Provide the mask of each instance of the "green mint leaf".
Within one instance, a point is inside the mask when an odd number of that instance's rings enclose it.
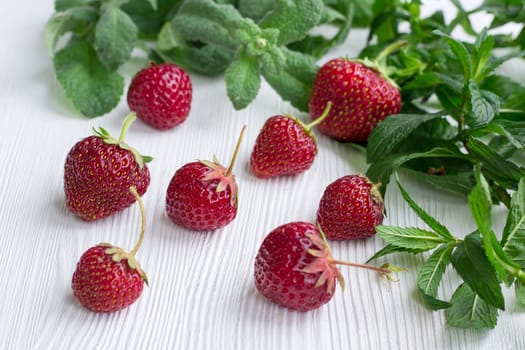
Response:
[[[235,51],[241,43],[234,39],[240,34],[234,34],[241,27],[241,23],[248,20],[244,18],[233,6],[217,4],[212,1],[206,0],[189,0],[184,2],[177,12],[173,19],[173,26],[179,32],[188,40],[197,41],[220,46]],[[253,26],[257,25],[252,22]]]
[[[503,119],[496,119],[487,127],[489,127],[488,131],[497,133],[506,138],[515,148],[520,149],[525,149],[525,121],[515,121]]]
[[[448,158],[469,159],[468,157],[458,152],[445,148],[437,147],[425,152],[418,152],[407,154],[396,154],[379,159],[370,164],[366,174],[373,182],[383,184],[380,188],[382,195],[384,195],[391,176],[395,171],[405,163],[411,160],[421,158],[433,158],[437,157]]]
[[[477,35],[475,43],[475,51],[473,54],[474,69],[473,70],[473,79],[477,81],[481,81],[492,69],[490,71],[486,69],[486,64],[491,55],[492,50],[494,46],[494,40],[493,36],[487,35],[487,28],[484,28],[481,33]]]
[[[58,41],[61,36],[67,32],[71,31],[74,27],[76,23],[75,19],[68,14],[64,12],[57,12],[49,19],[46,25],[45,30],[45,40],[47,49],[50,56],[54,55],[55,48]]]
[[[504,228],[501,243],[502,248],[507,255],[523,268],[525,268],[525,176],[519,182],[517,191],[512,195],[510,208]]]
[[[417,282],[418,289],[427,305],[433,310],[448,308],[451,304],[437,298],[438,289],[447,266],[450,262],[452,252],[454,248],[454,244],[445,244],[437,248],[432,254],[423,264],[419,272]]]
[[[117,6],[112,3],[102,7],[102,14],[96,25],[94,35],[94,46],[101,60],[108,70],[113,71],[128,60],[137,40],[138,32],[137,26],[129,16]]]
[[[480,232],[483,234],[490,231],[492,226],[492,206],[489,186],[484,177],[479,173],[479,169],[475,172],[477,179],[477,184],[468,197],[468,202],[471,212]]]
[[[472,76],[473,65],[472,62],[472,58],[470,54],[464,44],[450,36],[442,32],[438,31],[434,31],[434,34],[444,37],[461,66],[465,80],[466,81],[470,80]]]
[[[418,216],[421,219],[433,230],[442,237],[446,239],[446,240],[455,241],[455,238],[446,227],[422,209],[411,197],[401,184],[398,178],[396,178],[397,185],[404,199],[410,206]]]
[[[274,28],[279,30],[278,45],[285,45],[303,39],[314,26],[319,22],[324,5],[322,0],[306,0],[300,1],[276,0],[276,6],[262,18],[259,24],[261,28]]]
[[[55,0],[55,9],[57,12],[62,11],[64,11],[71,8],[83,6],[93,2],[93,0]]]
[[[275,8],[277,0],[260,0],[256,1],[250,0],[239,0],[237,8],[242,15],[246,17],[252,18],[255,22],[259,22],[268,12]]]
[[[405,168],[403,170],[412,178],[428,184],[440,190],[455,194],[458,194],[467,198],[476,184],[472,171],[465,172],[461,172],[454,174],[444,174],[436,175]]]
[[[410,249],[403,247],[398,246],[391,244],[387,244],[381,249],[375,253],[372,257],[367,260],[367,264],[371,261],[390,254],[398,252],[405,252],[413,254],[417,254],[427,250],[414,249]]]
[[[165,23],[171,20],[183,0],[157,0],[157,7],[154,9],[152,2],[156,0],[142,0],[140,1],[126,1],[121,7],[122,10],[128,14],[138,28],[138,37],[141,39],[155,40]]]
[[[504,300],[499,279],[496,271],[486,255],[479,232],[477,231],[466,236],[463,243],[457,246],[452,255],[451,261],[454,268],[463,279],[472,289],[476,293],[487,303],[492,305],[500,309],[504,309]]]
[[[251,102],[254,100],[258,93],[260,88],[260,71],[259,62],[257,58],[246,54],[245,50],[240,49],[230,66],[225,70],[225,78],[228,96],[232,102],[235,109],[239,110],[246,107]]]
[[[376,227],[377,234],[387,243],[395,246],[418,251],[425,251],[433,249],[440,244],[448,242],[446,239],[433,232],[413,227],[408,227],[404,228],[392,226],[386,226],[380,225]]]
[[[157,10],[158,8],[158,0],[146,0],[151,6],[153,10]]]
[[[515,293],[517,301],[522,305],[525,306],[525,283],[520,281],[516,281],[515,286]]]
[[[484,143],[472,137],[469,137],[466,144],[469,154],[482,163],[482,168],[486,176],[488,175],[495,180],[507,188],[516,188],[517,183],[523,175],[525,177],[525,169],[517,166],[516,164],[503,158]]]
[[[471,115],[467,122],[469,126],[474,127],[485,125],[492,121],[499,112],[500,105],[498,96],[488,91],[480,89],[477,83],[473,79],[469,83],[469,87],[471,98],[471,109],[472,107]]]
[[[117,73],[108,71],[106,67],[100,62],[95,51],[87,42],[81,41],[76,41],[56,53],[54,57],[54,65],[58,81],[60,82],[64,89],[68,98],[71,100],[76,109],[86,116],[91,117],[99,116],[109,112],[117,105],[123,92],[124,86],[124,79]]]
[[[424,123],[431,120],[444,117],[440,114],[430,114],[426,115],[408,114],[397,114],[385,118],[372,132],[368,140],[367,151],[367,162],[373,162],[384,156],[392,154],[396,149],[396,147],[408,137],[413,131]]]
[[[476,329],[489,328],[491,329],[495,327],[497,322],[498,312],[497,308],[487,303],[482,299],[470,288],[468,284],[464,283],[459,286],[452,296],[450,303],[452,303],[450,307],[446,309],[445,313],[448,324],[455,327],[462,328],[471,328]]]
[[[318,70],[315,60],[311,56],[290,50],[285,47],[280,47],[281,54],[285,57],[285,61],[280,70],[276,71],[271,67],[263,65],[261,70],[265,79],[280,96],[283,100],[288,101],[295,107],[302,111],[308,111],[308,104],[312,85]]]

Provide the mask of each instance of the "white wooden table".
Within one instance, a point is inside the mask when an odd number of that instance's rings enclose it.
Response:
[[[94,314],[81,307],[72,294],[70,283],[76,263],[84,250],[104,240],[131,249],[137,235],[140,218],[138,207],[134,206],[112,217],[96,222],[82,222],[65,209],[62,176],[66,154],[76,141],[90,134],[92,127],[103,126],[116,135],[127,112],[125,100],[108,115],[93,119],[84,118],[74,111],[55,78],[51,61],[46,52],[43,36],[45,22],[53,12],[52,0],[17,2],[4,7],[0,28],[0,38],[4,47],[0,55],[0,158],[3,164],[0,176],[0,349],[298,349],[524,349],[525,310],[515,302],[511,291],[507,291],[507,310],[500,316],[497,327],[490,331],[475,331],[452,328],[446,325],[443,312],[431,312],[423,306],[416,293],[416,276],[423,257],[398,255],[387,258],[390,262],[408,268],[397,283],[389,283],[366,271],[342,268],[347,284],[345,292],[339,289],[331,302],[319,309],[308,313],[293,312],[270,303],[257,293],[253,281],[253,263],[257,250],[265,235],[276,226],[295,220],[313,221],[324,186],[341,176],[366,170],[365,156],[353,148],[319,135],[319,153],[314,165],[308,172],[299,176],[265,181],[252,177],[247,168],[250,152],[260,127],[269,116],[285,112],[308,118],[283,102],[265,83],[256,101],[245,110],[235,111],[227,99],[223,79],[193,75],[194,97],[191,113],[185,123],[170,131],[158,132],[137,121],[130,128],[127,139],[143,153],[153,156],[151,185],[144,199],[148,221],[144,244],[137,257],[148,274],[151,283],[138,301],[126,310],[113,314]],[[193,233],[171,224],[164,210],[166,188],[175,170],[187,162],[197,159],[210,159],[215,155],[226,164],[229,160],[239,131],[244,123],[248,126],[235,171],[240,189],[238,218],[225,228],[212,233]],[[408,189],[419,204],[461,236],[474,228],[466,202],[403,178]],[[341,259],[363,262],[384,245],[379,236],[365,241],[332,243],[333,254]],[[402,199],[395,187],[390,186],[386,199],[389,216],[384,223],[401,226],[423,225]],[[355,55],[363,45],[364,32],[353,32],[351,40],[322,60],[341,55]],[[440,294],[450,296],[459,282],[452,271],[446,275]],[[122,68],[128,80],[143,62],[136,60]],[[498,208],[494,214],[496,225],[503,226],[504,209]]]

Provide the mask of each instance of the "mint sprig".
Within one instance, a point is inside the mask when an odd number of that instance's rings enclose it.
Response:
[[[429,226],[430,230],[410,227],[377,226],[377,233],[388,244],[371,258],[371,260],[389,254],[403,252],[414,254],[431,252],[430,256],[424,261],[418,273],[417,286],[423,301],[431,310],[445,310],[447,322],[453,326],[465,328],[495,328],[499,310],[505,310],[503,287],[515,287],[517,301],[524,303],[525,263],[524,257],[525,245],[525,176],[520,179],[518,189],[512,197],[505,227],[498,238],[492,227],[492,200],[489,185],[478,164],[475,168],[476,184],[467,199],[473,217],[478,229],[461,239],[454,236],[445,226],[422,209],[410,196],[397,179],[397,185],[403,197],[416,214]],[[439,287],[448,266],[452,266],[454,270],[463,281],[448,301],[445,296],[438,296]]]

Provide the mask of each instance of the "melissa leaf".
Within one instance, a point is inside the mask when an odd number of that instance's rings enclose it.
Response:
[[[260,87],[260,80],[259,63],[257,58],[252,56],[247,55],[243,49],[240,49],[233,61],[225,72],[225,78],[228,96],[237,110],[244,108],[257,97]]]
[[[130,17],[117,6],[113,4],[109,4],[102,7],[102,14],[96,25],[94,34],[94,46],[101,60],[108,70],[113,71],[128,60],[137,40],[138,31],[137,27]]]
[[[117,105],[123,92],[124,86],[124,79],[118,73],[108,71],[106,67],[100,62],[94,49],[86,41],[75,41],[56,53],[54,57],[54,65],[58,81],[60,82],[64,89],[67,96],[72,102],[76,109],[88,117],[95,117],[109,112]]]
[[[322,0],[304,0],[300,1],[276,0],[276,6],[263,17],[259,23],[261,28],[274,28],[279,30],[278,45],[286,45],[292,42],[303,39],[315,25],[319,22],[324,5]]]
[[[468,284],[464,283],[457,288],[450,301],[451,306],[446,309],[445,313],[448,324],[455,327],[462,328],[471,328],[476,329],[489,328],[491,329],[495,327],[497,322],[498,312],[497,308],[487,303],[482,299],[470,288]]]
[[[445,244],[436,249],[428,259],[422,265],[418,275],[417,283],[418,289],[422,296],[425,302],[431,309],[436,310],[446,308],[450,306],[450,303],[437,299],[438,288],[446,268],[450,262],[452,250],[454,249],[454,244],[450,244]]]

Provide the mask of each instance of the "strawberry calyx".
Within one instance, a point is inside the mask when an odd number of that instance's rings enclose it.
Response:
[[[357,59],[351,60],[357,63],[359,63],[368,68],[372,69],[378,73],[381,77],[393,86],[399,90],[399,85],[390,77],[394,72],[394,70],[386,64],[386,58],[391,54],[395,52],[409,44],[406,40],[401,40],[393,43],[384,48],[376,57],[375,59],[365,58],[361,59]]]
[[[133,249],[129,252],[127,252],[121,248],[112,245],[108,243],[100,243],[99,245],[106,247],[105,253],[111,256],[112,260],[117,263],[122,262],[120,261],[125,260],[130,268],[137,271],[146,284],[148,286],[148,279],[146,274],[141,267],[139,262],[135,257],[135,255],[141,246],[143,241],[145,230],[146,223],[145,210],[141,197],[134,186],[129,189],[135,197],[139,206],[141,214],[141,226],[140,231],[139,238]]]
[[[345,286],[345,279],[336,265],[342,265],[349,266],[371,270],[377,272],[390,281],[398,281],[390,275],[394,272],[404,271],[404,268],[396,267],[389,264],[385,264],[380,267],[338,260],[333,258],[329,244],[322,230],[319,228],[320,235],[310,233],[305,235],[313,243],[316,248],[306,251],[312,256],[316,258],[301,271],[308,273],[321,273],[316,282],[315,287],[322,287],[326,282],[326,289],[329,294],[335,293],[335,281],[336,279],[344,291]]]
[[[231,205],[236,207],[237,205],[238,187],[233,174],[233,170],[239,151],[242,140],[246,130],[246,126],[243,126],[237,141],[232,158],[228,167],[229,168],[224,167],[217,159],[214,154],[214,161],[200,160],[200,162],[207,166],[209,170],[200,180],[206,182],[215,180],[219,180],[219,183],[216,188],[216,192],[222,192],[229,188],[230,194]]]
[[[93,132],[96,136],[101,138],[103,142],[109,145],[117,145],[122,149],[130,151],[133,155],[140,169],[142,169],[145,163],[151,162],[153,158],[150,156],[141,155],[136,149],[132,147],[124,141],[127,131],[132,122],[136,119],[136,114],[133,112],[126,117],[122,126],[120,134],[118,139],[116,139],[110,135],[108,131],[102,127],[100,127],[97,129],[93,128]]]

